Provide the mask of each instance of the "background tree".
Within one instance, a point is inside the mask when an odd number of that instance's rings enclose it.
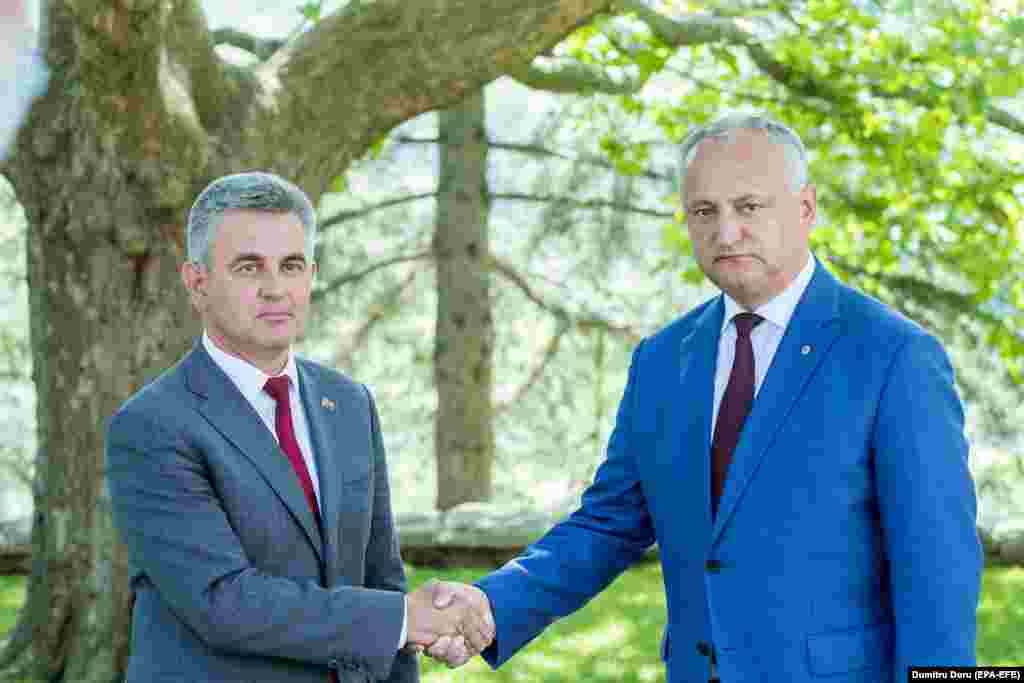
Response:
[[[793,122],[816,151],[814,167],[828,221],[817,237],[845,276],[925,319],[938,310],[935,326],[970,317],[980,321],[977,333],[1014,373],[1020,347],[1021,284],[1008,274],[1019,270],[1020,171],[1001,132],[1024,129],[1002,99],[1020,92],[1020,24],[1013,11],[1001,16],[986,3],[928,7],[928,28],[909,37],[900,21],[840,2],[710,5],[572,0],[476,0],[351,2],[250,69],[229,67],[218,60],[199,8],[190,0],[120,4],[50,0],[46,31],[54,80],[5,168],[28,215],[33,352],[39,427],[34,570],[24,617],[9,646],[7,662],[31,644],[28,658],[37,678],[106,682],[124,667],[127,627],[127,585],[123,551],[115,544],[102,479],[102,422],[131,391],[182,353],[192,330],[175,274],[187,205],[205,182],[228,171],[260,166],[291,177],[317,201],[367,148],[395,125],[423,111],[451,106],[503,73],[547,90],[621,93],[617,104],[660,125],[672,140],[723,105],[753,101]],[[537,278],[526,278],[499,256],[491,266],[524,297],[554,311],[559,308]],[[605,136],[604,152],[623,170],[642,170],[652,147]],[[689,80],[690,85],[659,99],[640,88],[654,77]],[[579,236],[566,228],[535,242],[537,255],[554,241],[568,249]],[[677,222],[662,232],[681,254],[680,269],[691,265]],[[602,98],[591,126],[607,123],[615,106]],[[615,192],[572,208],[591,211]]]
[[[126,558],[113,530],[102,478],[102,424],[131,392],[181,354],[194,327],[175,271],[182,252],[182,227],[191,199],[212,177],[245,168],[266,168],[298,182],[316,202],[347,165],[394,125],[421,112],[452,104],[510,68],[520,68],[608,4],[597,0],[450,0],[428,3],[388,0],[350,3],[252,70],[228,69],[217,56],[197,1],[115,3],[50,0],[47,4],[47,58],[54,72],[48,93],[36,105],[11,160],[3,167],[28,215],[32,333],[40,444],[34,532],[35,564],[23,617],[9,644],[3,664],[24,652],[38,680],[111,681],[124,669],[127,645],[128,592]]]

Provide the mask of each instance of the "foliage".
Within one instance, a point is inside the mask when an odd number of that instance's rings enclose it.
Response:
[[[12,628],[16,623],[18,611],[25,599],[25,577],[19,576],[0,576],[0,637]]]
[[[1024,124],[1009,105],[1024,101],[1024,44],[1014,3],[967,2],[884,5],[823,0],[792,3],[674,2],[659,16],[632,2],[633,14],[587,27],[567,42],[567,52],[582,62],[631,73],[648,87],[618,98],[620,108],[637,119],[653,121],[673,140],[680,140],[692,125],[701,124],[727,109],[761,109],[792,125],[807,142],[822,215],[812,241],[843,277],[945,334],[974,320],[975,346],[999,352],[1006,371],[1018,382],[1024,380],[1024,156]],[[683,223],[676,220],[665,229],[665,244],[682,258],[685,280],[703,279],[691,257]],[[602,147],[624,173],[643,152],[618,140],[619,127],[607,127]]]

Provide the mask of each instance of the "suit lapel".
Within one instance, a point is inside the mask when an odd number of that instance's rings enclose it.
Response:
[[[712,533],[712,544],[716,541],[778,432],[815,371],[840,333],[838,305],[839,284],[818,261],[814,276],[796,307],[744,426],[730,465]]]
[[[677,398],[672,400],[676,407],[673,412],[681,417],[678,422],[680,432],[678,441],[682,446],[683,457],[698,459],[699,465],[696,470],[701,478],[700,488],[703,492],[704,502],[701,508],[705,512],[704,529],[710,527],[710,456],[712,408],[714,392],[714,378],[718,347],[724,313],[724,299],[720,296],[709,304],[696,321],[691,331],[681,340],[679,352],[680,364],[679,380],[681,401]]]
[[[333,513],[338,503],[340,493],[337,488],[340,482],[337,458],[332,455],[336,449],[329,425],[329,416],[333,416],[337,409],[336,403],[324,392],[314,371],[308,367],[306,361],[296,358],[299,380],[300,397],[302,401],[310,432],[310,439],[317,467],[322,521],[328,561],[332,563],[337,554],[330,547],[330,540],[335,538],[338,530],[335,529],[336,517]],[[327,576],[333,576],[336,569],[329,565]]]
[[[260,417],[231,380],[198,342],[187,360],[186,379],[189,389],[203,399],[198,404],[199,412],[256,467],[266,482],[301,525],[322,562],[324,556],[321,535],[293,467]]]

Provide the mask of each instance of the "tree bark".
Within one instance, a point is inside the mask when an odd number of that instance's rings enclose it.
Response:
[[[493,352],[495,335],[490,288],[489,207],[487,196],[487,149],[483,93],[468,97],[461,105],[440,113],[440,177],[435,232],[433,242],[437,272],[437,308],[434,357],[434,382],[437,395],[434,442],[437,467],[437,508],[444,511],[464,502],[489,500],[493,492],[493,470],[495,441],[493,425]]]
[[[103,435],[106,420],[128,396],[183,354],[197,330],[176,272],[182,258],[187,210],[199,190],[217,175],[249,168],[268,169],[298,182],[316,203],[331,181],[391,127],[423,111],[451,105],[509,69],[519,69],[609,4],[609,0],[461,0],[352,2],[251,72],[225,66],[216,56],[198,0],[47,0],[46,45],[52,76],[48,93],[36,103],[11,159],[0,165],[12,182],[30,224],[28,263],[39,435],[33,540],[34,556],[27,603],[15,632],[32,638],[13,638],[0,663],[29,669],[34,680],[110,683],[123,677],[128,651],[130,593],[126,555],[112,524],[103,477]]]

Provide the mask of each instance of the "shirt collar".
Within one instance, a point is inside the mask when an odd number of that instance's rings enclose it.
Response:
[[[807,262],[801,271],[785,289],[769,301],[756,308],[753,312],[772,323],[780,329],[785,330],[792,315],[804,292],[809,284],[815,269],[815,259],[808,253]],[[725,314],[723,322],[723,331],[727,328],[735,315],[746,310],[731,297],[723,292],[725,304]]]
[[[202,342],[206,350],[221,369],[229,376],[249,402],[256,406],[256,397],[265,396],[264,387],[267,381],[271,377],[258,368],[247,361],[227,353],[218,347],[204,330]],[[281,374],[286,375],[291,379],[289,392],[297,390],[298,386],[297,368],[293,351],[289,350],[287,362]]]

